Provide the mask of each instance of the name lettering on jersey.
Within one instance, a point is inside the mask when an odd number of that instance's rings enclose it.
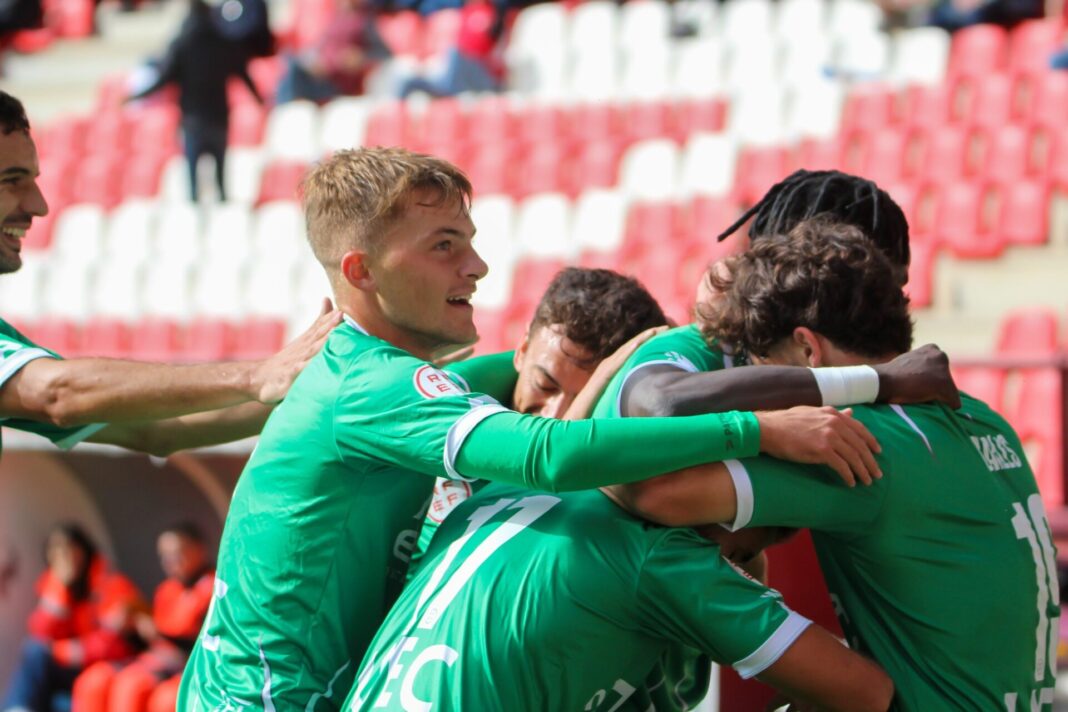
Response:
[[[427,399],[431,399],[448,396],[462,395],[464,393],[444,372],[430,365],[424,365],[417,369],[413,378],[414,386],[421,396]]]
[[[440,524],[452,511],[456,506],[470,497],[472,492],[469,482],[458,480],[440,480],[435,484],[434,493],[426,516],[432,521]]]
[[[1022,461],[1020,457],[1012,448],[1003,434],[995,435],[971,436],[971,440],[988,468],[992,472],[1017,468],[1022,466]]]

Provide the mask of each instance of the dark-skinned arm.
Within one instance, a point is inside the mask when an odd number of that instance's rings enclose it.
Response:
[[[628,380],[622,392],[621,407],[623,416],[676,416],[735,410],[778,410],[800,405],[822,406],[822,397],[815,377],[809,368],[788,366],[744,366],[710,372],[690,373],[668,365],[650,365],[635,372]],[[960,397],[950,374],[947,356],[934,345],[925,345],[885,363],[872,366],[879,375],[878,402],[907,403],[939,401],[956,408],[960,407]]]

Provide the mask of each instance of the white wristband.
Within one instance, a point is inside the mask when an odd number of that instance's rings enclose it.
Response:
[[[821,394],[823,405],[838,407],[874,402],[877,398],[879,390],[879,377],[875,369],[866,365],[859,366],[818,368],[810,368]]]

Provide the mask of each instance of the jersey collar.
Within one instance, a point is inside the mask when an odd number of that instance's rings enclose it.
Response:
[[[356,322],[353,318],[347,314],[343,314],[343,318],[346,323],[358,331],[365,335],[370,335],[358,322]]]

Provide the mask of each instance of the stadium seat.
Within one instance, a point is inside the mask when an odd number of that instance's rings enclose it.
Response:
[[[721,33],[727,42],[733,45],[743,44],[754,39],[760,41],[772,36],[773,26],[773,9],[770,0],[737,0],[723,4],[721,14]]]
[[[999,188],[999,229],[1009,244],[1035,246],[1044,244],[1048,241],[1050,193],[1048,185],[1042,180],[1019,180],[1002,184]]]
[[[204,238],[204,256],[206,260],[226,262],[240,266],[253,256],[252,243],[253,215],[245,205],[234,203],[227,203],[211,207],[207,215]]]
[[[513,291],[507,310],[509,318],[505,325],[505,337],[508,343],[517,344],[533,313],[536,305],[552,279],[566,265],[562,260],[547,258],[549,259],[522,259],[516,265],[513,280]]]
[[[81,329],[76,323],[68,319],[52,317],[44,317],[24,325],[23,333],[34,342],[66,357],[75,357],[81,355]]]
[[[921,178],[925,183],[939,186],[967,179],[972,173],[972,142],[970,132],[962,127],[945,126],[928,131],[922,138],[919,164],[922,168]]]
[[[131,128],[130,147],[136,153],[145,152],[168,157],[177,153],[179,149],[179,131],[180,113],[174,104],[166,104],[152,107],[146,107],[131,118]]]
[[[226,187],[228,200],[245,205],[251,205],[259,195],[265,158],[263,151],[257,148],[232,148],[228,150],[224,170],[224,182]]]
[[[379,14],[376,20],[376,26],[383,39],[394,55],[403,55],[418,56],[422,54],[423,40],[422,35],[423,25],[419,14],[413,11],[403,11],[393,14]]]
[[[1005,30],[995,25],[985,24],[977,24],[962,29],[954,34],[950,54],[948,78],[954,80],[979,78],[1003,69],[1007,66],[1008,52],[1008,38]]]
[[[895,118],[895,94],[889,88],[876,84],[862,84],[848,93],[843,106],[841,122],[842,131],[848,135],[859,132],[871,133],[891,124]]]
[[[515,130],[517,138],[525,144],[534,145],[549,143],[565,142],[570,130],[571,112],[562,106],[543,104],[538,104],[525,107],[522,111],[518,112],[515,119]]]
[[[1026,369],[1021,375],[1021,381],[1015,406],[1008,409],[1007,418],[1023,441],[1044,502],[1048,508],[1064,506],[1063,450],[1064,434],[1061,404],[1062,390],[1062,375],[1057,369]]]
[[[821,32],[810,34],[799,34],[788,39],[781,40],[779,67],[777,75],[784,84],[795,88],[795,95],[801,87],[819,81],[827,81],[827,69],[833,65],[833,42]],[[835,81],[835,86],[843,93],[841,85]]]
[[[520,203],[515,226],[515,239],[519,247],[521,259],[553,259],[569,261],[578,256],[581,244],[571,241],[571,213],[570,202],[565,195],[557,193],[546,193],[532,197]]]
[[[624,238],[624,227],[627,210],[626,200],[619,192],[611,190],[593,189],[580,194],[575,204],[571,229],[571,241],[579,246],[584,251],[611,252],[620,249]]]
[[[729,193],[734,181],[738,149],[737,144],[726,134],[701,133],[693,135],[686,145],[681,170],[679,190],[680,197],[688,197],[696,195],[713,196],[723,196]]]
[[[736,95],[730,105],[727,120],[727,132],[743,145],[766,147],[780,146],[788,140],[785,121],[785,114],[787,95],[783,87],[768,82],[759,85],[748,87],[744,93]]]
[[[676,203],[664,200],[655,202],[651,201],[632,203],[626,217],[622,249],[625,258],[637,262],[645,255],[659,248],[670,249],[668,246],[679,242],[683,226],[680,220],[681,212]]]
[[[931,305],[934,286],[934,267],[937,250],[935,245],[928,241],[912,239],[910,243],[910,253],[911,257],[908,274],[908,281],[905,290],[910,300],[910,305],[914,308],[923,308]]]
[[[590,188],[612,188],[617,187],[620,164],[623,152],[622,143],[617,139],[610,138],[581,145],[573,171],[573,184],[571,193],[575,194]]]
[[[114,110],[98,114],[87,126],[87,134],[85,140],[86,151],[91,155],[124,154],[129,151],[134,124],[124,112]]]
[[[619,94],[621,73],[621,61],[619,55],[615,52],[600,53],[591,51],[577,54],[568,65],[567,76],[567,97],[577,101],[589,100],[600,101],[609,101]]]
[[[967,258],[991,258],[999,255],[1005,245],[1003,237],[989,219],[985,186],[974,183],[953,183],[940,188],[936,197],[935,218],[935,235],[939,243],[949,248],[957,256]]]
[[[793,170],[790,151],[785,148],[769,148],[765,149],[749,148],[741,151],[738,157],[733,190],[733,199],[743,204],[753,204],[760,200],[770,187],[788,175]]]
[[[130,359],[157,362],[172,362],[185,358],[185,329],[178,322],[158,319],[143,319],[132,325],[129,346]]]
[[[187,262],[150,261],[146,266],[142,281],[142,292],[139,302],[146,318],[157,318],[175,321],[183,321],[192,314],[189,278],[190,268]]]
[[[309,163],[319,158],[318,129],[318,107],[310,101],[291,101],[276,107],[268,114],[265,141],[268,154],[272,159],[288,161]]]
[[[367,126],[365,140],[367,146],[407,146],[411,144],[411,133],[410,120],[407,103],[403,101],[389,101],[377,105],[372,112]]]
[[[429,101],[422,112],[411,115],[411,131],[416,140],[425,145],[429,139],[439,142],[457,142],[466,138],[466,113],[464,105],[457,98],[441,98]]]
[[[475,310],[474,321],[476,325],[479,338],[474,347],[476,355],[483,355],[495,353],[515,348],[518,344],[506,342],[504,338],[504,323],[505,315],[502,309],[479,308]]]
[[[893,36],[892,56],[888,79],[900,85],[918,84],[929,85],[937,85],[945,79],[951,44],[950,35],[942,29],[933,27],[915,27],[910,29],[898,30]]]
[[[63,259],[50,259],[47,270],[44,275],[40,294],[42,302],[42,315],[69,320],[80,324],[91,316],[90,288],[93,264],[70,257]]]
[[[725,91],[734,94],[744,93],[762,85],[777,83],[779,78],[778,48],[770,37],[759,40],[755,38],[748,42],[731,46],[731,50],[725,57],[723,68],[723,87]]]
[[[788,135],[795,140],[803,138],[815,138],[832,139],[838,135],[844,93],[840,83],[826,80],[817,76],[806,83],[794,86],[793,97],[785,116]]]
[[[782,0],[778,3],[773,22],[775,35],[783,41],[787,41],[796,36],[822,34],[827,20],[827,10],[824,0]]]
[[[1050,309],[1032,308],[1012,312],[1002,320],[995,348],[996,353],[1003,357],[1052,357],[1057,353],[1061,342],[1058,313]]]
[[[843,165],[843,143],[838,137],[830,139],[803,139],[797,146],[795,161],[796,167],[810,170],[840,170]]]
[[[111,264],[120,263],[139,266],[145,263],[153,253],[151,237],[154,230],[157,208],[153,202],[142,200],[126,200],[110,214],[107,225],[102,259]]]
[[[624,154],[620,170],[620,189],[634,199],[654,201],[671,199],[675,193],[679,171],[679,152],[673,141],[662,139],[639,142],[633,146]]]
[[[576,5],[569,16],[567,46],[571,52],[582,51],[606,51],[614,49],[618,46],[619,19],[618,4],[606,0],[589,0]]]
[[[1014,117],[1016,85],[1013,77],[1007,73],[994,73],[977,80],[970,88],[967,105],[963,116],[971,127],[982,130],[996,130],[1010,123]]]
[[[575,142],[581,144],[592,141],[601,141],[610,140],[625,141],[627,128],[622,107],[614,103],[602,102],[586,102],[575,106],[572,113],[570,139]]]
[[[260,105],[253,103],[241,103],[233,106],[231,110],[228,142],[230,147],[258,147],[263,143],[266,120],[266,112]]]
[[[256,205],[261,205],[275,201],[292,201],[296,199],[298,187],[308,169],[308,164],[301,162],[279,160],[269,163],[263,172],[259,194],[256,200]]]
[[[687,139],[695,133],[713,133],[725,130],[728,104],[722,97],[708,97],[703,99],[689,99],[678,102],[676,109],[677,130],[679,139]]]
[[[159,194],[164,170],[169,160],[170,155],[147,153],[143,155],[133,155],[122,168],[119,184],[119,195],[121,199],[142,198],[153,198]]]
[[[110,209],[121,202],[122,168],[121,157],[115,154],[98,154],[86,157],[77,166],[72,186],[71,201],[79,203],[94,203]]]
[[[858,147],[859,167],[856,172],[874,181],[879,185],[898,183],[910,177],[911,171],[910,160],[911,150],[910,133],[899,128],[889,127],[874,132],[863,139]]]
[[[251,263],[245,275],[243,300],[245,312],[253,318],[287,319],[295,301],[293,261],[265,260]]]
[[[511,191],[515,198],[525,198],[539,193],[570,192],[573,185],[571,174],[570,152],[564,144],[550,144],[540,145],[532,145],[522,160],[523,170],[517,172],[511,184]]]
[[[202,240],[200,215],[196,205],[189,203],[168,203],[158,213],[156,224],[156,231],[153,241],[153,255],[161,262],[177,266],[188,266],[199,260],[202,253],[201,246]]]
[[[1002,182],[1021,180],[1034,172],[1032,168],[1032,138],[1030,133],[1025,127],[1011,124],[1002,126],[986,135],[983,144],[983,158],[984,174],[988,180]]]
[[[635,101],[625,106],[623,113],[628,140],[632,142],[658,138],[676,138],[679,134],[674,103],[666,101]]]
[[[639,50],[631,50],[629,54],[624,55],[619,80],[619,94],[628,99],[660,99],[670,96],[670,80],[674,64],[674,56],[668,44],[655,50],[643,53]]]
[[[456,42],[462,21],[460,11],[455,8],[443,8],[435,11],[425,18],[422,30],[422,45],[420,49],[420,55],[424,58],[438,56],[454,45]]]
[[[292,263],[307,256],[311,251],[306,241],[303,214],[298,204],[291,200],[281,200],[261,206],[256,212],[252,236],[252,251],[258,261],[262,259]]]
[[[926,130],[935,129],[956,121],[954,106],[954,95],[948,84],[943,84],[936,86],[912,86],[904,91],[904,120],[910,128]]]
[[[320,41],[330,23],[336,15],[336,2],[332,0],[297,0],[291,8],[293,21],[291,35],[295,50],[300,50],[313,47]]]
[[[831,0],[829,9],[828,28],[832,35],[839,38],[860,35],[867,36],[878,32],[883,21],[882,12],[876,4],[862,0]]]
[[[93,317],[82,328],[81,355],[86,356],[92,356],[108,358],[127,358],[131,350],[131,331],[129,326],[124,320],[104,317]]]
[[[43,308],[40,292],[43,288],[45,272],[50,261],[47,256],[41,253],[24,251],[22,258],[22,267],[17,271],[6,275],[0,282],[0,304],[4,304],[4,318],[9,321],[34,321],[42,316]]]
[[[1009,33],[1009,55],[1008,59],[1009,69],[1018,76],[1025,75],[1041,75],[1049,72],[1049,62],[1051,55],[1062,47],[1065,34],[1064,18],[1058,17],[1050,17],[1043,19],[1026,20],[1015,26]]]
[[[1064,122],[1064,117],[1068,115],[1068,73],[1061,71],[1051,71],[1038,76],[1034,85],[1027,117],[1031,125],[1052,132],[1058,131]]]
[[[1006,377],[1005,370],[1000,368],[975,367],[953,367],[952,374],[957,387],[963,392],[984,402],[996,411],[1002,412]]]
[[[680,215],[684,220],[682,227],[684,241],[688,244],[696,243],[705,245],[710,250],[716,247],[716,237],[733,223],[740,215],[742,211],[739,205],[727,198],[703,196],[695,196],[684,208]],[[730,239],[736,242],[745,240],[738,234]]]
[[[249,74],[262,97],[268,99],[275,96],[278,84],[285,69],[281,55],[256,58],[250,61],[248,67]],[[238,87],[241,96],[247,97],[246,103],[252,101],[252,97],[242,83],[231,81],[232,85]]]
[[[372,108],[370,101],[363,97],[341,97],[333,100],[322,107],[320,114],[319,150],[321,154],[331,153],[337,150],[363,146]]]
[[[723,85],[724,57],[724,46],[720,41],[710,38],[701,38],[676,42],[676,62],[671,82],[672,92],[675,96],[687,98],[706,98],[719,91]]]
[[[567,15],[564,7],[556,3],[545,3],[525,7],[519,12],[513,26],[506,53],[511,56],[533,54],[542,51],[550,51],[554,47],[562,49],[566,40],[569,36]]]
[[[671,8],[664,0],[646,0],[642,2],[623,3],[620,7],[618,45],[621,49],[635,55],[658,54],[665,49],[670,38]]]
[[[886,34],[876,31],[845,34],[838,36],[838,45],[834,60],[833,68],[838,75],[866,80],[875,80],[883,77],[887,74],[890,57],[890,43]]]
[[[498,142],[502,143],[512,141],[517,137],[519,122],[514,114],[512,104],[503,97],[489,97],[476,102],[470,109],[467,120],[467,138],[472,141],[489,144]]]
[[[93,204],[81,204],[66,209],[56,223],[51,253],[55,260],[76,262],[90,265],[101,258],[106,218],[101,206]]]
[[[190,290],[192,313],[209,318],[235,321],[239,321],[247,316],[245,293],[245,279],[247,272],[244,265],[221,261],[210,261],[202,260],[193,265]]]

